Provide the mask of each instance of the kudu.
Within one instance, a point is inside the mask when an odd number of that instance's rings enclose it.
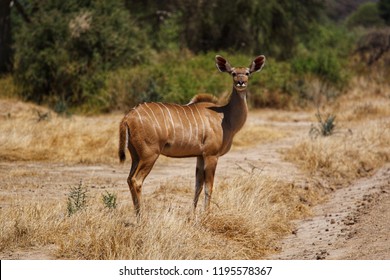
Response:
[[[120,123],[119,152],[120,161],[124,162],[126,158],[125,151],[126,145],[129,150],[132,158],[132,163],[129,176],[127,181],[130,189],[134,206],[137,216],[140,216],[141,204],[141,191],[143,183],[160,154],[170,157],[197,157],[195,193],[193,204],[195,211],[201,191],[205,188],[205,209],[209,208],[217,162],[219,157],[227,153],[231,148],[233,137],[242,127],[246,121],[248,110],[246,101],[248,81],[250,75],[261,70],[265,62],[265,56],[257,56],[248,67],[232,67],[226,59],[218,55],[215,57],[216,67],[222,72],[226,72],[232,75],[233,81],[233,88],[228,103],[224,105],[218,105],[210,98],[205,97],[204,95],[193,98],[191,102],[186,105],[150,102],[137,105],[126,114]]]

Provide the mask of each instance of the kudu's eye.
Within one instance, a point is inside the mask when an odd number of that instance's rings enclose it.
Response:
[[[237,75],[234,71],[232,74],[233,77],[236,77]]]
[[[250,73],[248,72],[245,73],[246,76],[250,76]]]

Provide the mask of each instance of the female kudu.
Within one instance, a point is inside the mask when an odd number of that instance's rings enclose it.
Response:
[[[160,154],[170,157],[197,157],[195,194],[193,202],[194,210],[197,205],[200,194],[205,187],[205,209],[209,208],[215,174],[218,158],[230,150],[234,136],[242,127],[246,121],[248,110],[246,101],[248,81],[250,74],[261,70],[265,62],[265,56],[257,56],[248,68],[244,67],[232,67],[227,60],[218,55],[214,58],[219,71],[231,74],[233,79],[233,89],[228,103],[222,106],[214,104],[211,98],[207,99],[202,96],[195,98],[187,105],[182,105],[152,102],[139,104],[125,115],[120,124],[119,157],[121,162],[126,161],[125,148],[128,147],[132,158],[132,166],[127,180],[131,193],[136,213],[139,217],[142,184],[149,173]]]

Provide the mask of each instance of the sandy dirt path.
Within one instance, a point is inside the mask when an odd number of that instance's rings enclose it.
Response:
[[[296,222],[296,228],[293,233],[282,241],[281,252],[277,254],[269,256],[270,259],[350,259],[390,259],[390,164],[379,170],[374,176],[362,179],[345,188],[340,189],[331,194],[327,202],[316,206],[313,210],[313,216],[307,219]]]

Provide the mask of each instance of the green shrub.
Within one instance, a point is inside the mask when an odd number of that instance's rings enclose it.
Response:
[[[109,209],[116,209],[117,205],[117,198],[116,194],[109,193],[107,190],[105,194],[102,194],[102,200],[105,207]]]
[[[166,52],[150,63],[136,66],[132,68],[127,68],[119,69],[108,74],[105,88],[98,93],[105,101],[105,109],[109,111],[114,109],[125,110],[141,102],[148,101],[162,101],[183,104],[188,103],[193,96],[201,92],[205,92],[220,96],[223,92],[231,90],[231,81],[227,75],[223,75],[216,69],[214,61],[215,53],[200,55],[194,55],[190,53],[182,52]],[[247,57],[248,66],[250,62]]]
[[[317,121],[318,121],[316,125],[312,124],[311,128],[309,132],[309,133],[312,138],[316,138],[320,135],[325,137],[333,134],[336,126],[335,121],[336,116],[331,114],[328,114],[325,119],[322,114],[318,111],[316,114]]]
[[[377,3],[369,2],[368,3],[364,3],[359,6],[357,10],[352,13],[346,20],[346,24],[350,27],[362,26],[363,27],[375,27],[382,26],[384,25],[384,21],[381,17],[379,8]]]
[[[79,211],[86,208],[87,204],[87,189],[83,185],[81,181],[78,186],[74,187],[72,187],[68,195],[67,204],[67,208],[68,216],[70,216]]]
[[[48,101],[54,105],[58,103],[74,105],[78,105],[90,100],[94,100],[96,94],[105,84],[106,72],[114,70],[125,65],[130,66],[145,61],[148,50],[148,46],[141,31],[131,24],[132,20],[129,13],[125,10],[121,1],[100,0],[96,1],[79,1],[73,0],[65,1],[55,0],[40,1],[36,0],[31,2],[31,23],[22,25],[15,37],[15,77],[23,97],[37,102]]]

